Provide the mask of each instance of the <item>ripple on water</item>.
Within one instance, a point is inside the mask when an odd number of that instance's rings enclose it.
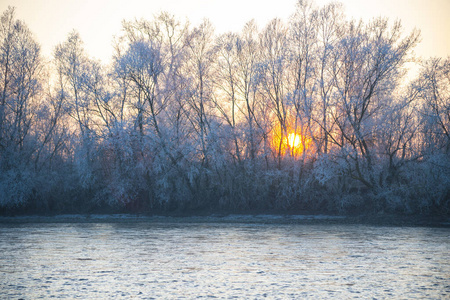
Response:
[[[324,225],[166,224],[103,224],[32,224],[0,226],[0,288],[3,298],[118,298],[195,298],[200,297],[239,298],[352,298],[450,298],[450,229],[377,227],[345,225],[340,226]]]

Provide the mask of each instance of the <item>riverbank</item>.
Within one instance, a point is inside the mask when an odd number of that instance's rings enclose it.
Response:
[[[388,226],[413,226],[436,227],[446,227],[450,228],[450,217],[413,216],[406,216],[379,214],[375,215],[330,215],[316,214],[306,215],[278,214],[227,214],[221,215],[217,214],[205,215],[152,215],[130,214],[64,214],[51,216],[35,215],[5,216],[0,216],[0,223],[5,224],[36,223],[237,223],[260,224],[354,224]]]

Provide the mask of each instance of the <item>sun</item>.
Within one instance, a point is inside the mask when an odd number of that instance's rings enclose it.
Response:
[[[301,136],[297,134],[293,133],[289,133],[287,137],[286,145],[287,144],[292,149],[299,148],[297,147],[301,146]]]
[[[283,139],[283,144],[282,146],[284,153],[288,153],[293,156],[297,157],[305,152],[309,148],[310,148],[311,139],[306,136],[294,132],[290,132],[286,134],[286,135]]]
[[[299,157],[301,155],[310,148],[311,140],[309,137],[290,131],[292,132],[285,133],[280,141],[280,135],[276,135],[273,137],[272,144],[275,150],[282,155],[288,154],[295,157]]]
[[[296,158],[304,157],[309,154],[312,150],[312,140],[311,136],[307,134],[305,129],[298,124],[292,124],[288,122],[283,126],[277,125],[273,127],[270,133],[270,139],[271,147],[275,154],[279,157],[284,156],[288,156]]]

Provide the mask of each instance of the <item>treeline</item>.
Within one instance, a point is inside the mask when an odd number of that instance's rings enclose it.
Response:
[[[195,28],[167,13],[161,13],[152,19],[124,22],[121,33],[114,41],[114,55],[109,66],[89,58],[78,32],[71,32],[65,41],[55,47],[52,59],[42,57],[39,46],[25,24],[15,18],[14,7],[2,13],[0,28],[0,207],[3,212],[30,212],[51,213],[106,211],[165,212],[275,210],[279,211],[348,212],[450,213],[450,59],[435,58],[419,62],[421,69],[417,79],[405,81],[406,65],[413,60],[412,52],[419,40],[419,32],[403,35],[400,22],[391,23],[382,17],[367,22],[346,20],[341,4],[334,3],[318,8],[312,2],[300,0],[292,17],[286,21],[274,19],[261,29],[251,20],[240,33],[214,34],[213,26],[206,20]]]

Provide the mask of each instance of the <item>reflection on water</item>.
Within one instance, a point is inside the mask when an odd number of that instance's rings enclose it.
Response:
[[[40,224],[0,225],[0,298],[14,299],[63,298],[79,298],[83,299],[130,298],[144,299],[159,298],[200,298],[207,297],[230,298],[277,298],[286,299],[310,297],[319,298],[450,298],[450,230],[443,228],[403,228],[344,225],[259,225],[225,224],[104,224]]]

